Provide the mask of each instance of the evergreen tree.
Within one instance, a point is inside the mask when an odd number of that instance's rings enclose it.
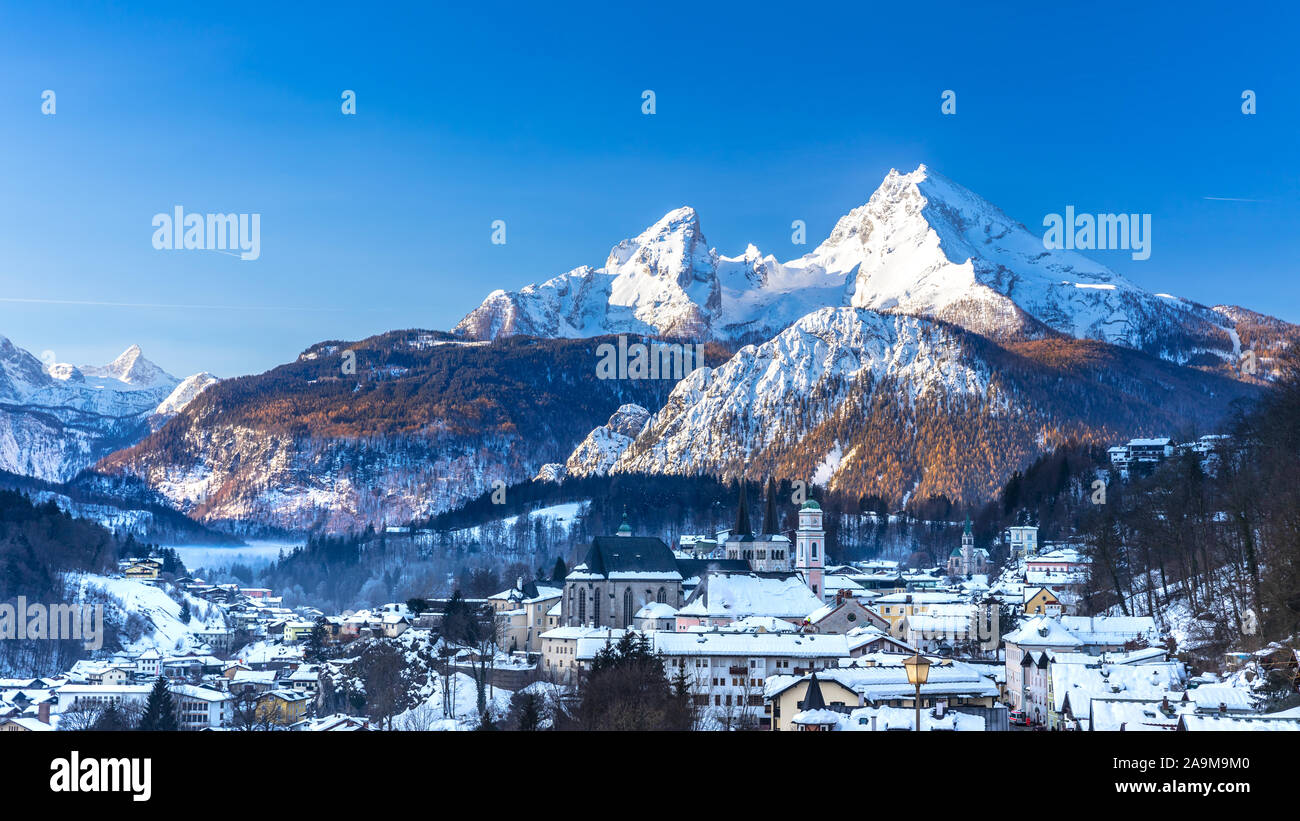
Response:
[[[189,624],[192,619],[192,614],[188,600],[183,601],[179,615],[179,619],[182,624]]]
[[[540,715],[537,696],[533,693],[529,692],[520,695],[520,710],[517,729],[521,731],[534,731],[539,729]]]
[[[165,678],[160,676],[156,681],[146,703],[145,710],[140,722],[138,729],[150,731],[175,731],[179,729],[176,714],[174,701]]]

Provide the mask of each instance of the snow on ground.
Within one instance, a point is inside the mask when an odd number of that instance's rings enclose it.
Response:
[[[207,604],[190,599],[195,618],[188,627],[179,618],[181,606],[160,588],[133,580],[107,577],[93,574],[76,574],[67,576],[68,585],[75,591],[75,600],[82,601],[94,597],[96,590],[121,602],[121,622],[125,625],[129,616],[134,616],[141,620],[144,631],[138,638],[130,639],[126,634],[119,637],[124,650],[143,651],[153,647],[162,652],[185,652],[198,649],[203,643],[190,632],[201,627],[199,607],[207,608]]]
[[[530,511],[526,514],[529,520],[544,520],[547,526],[557,525],[568,531],[589,506],[589,500],[580,502],[564,503],[540,508]],[[476,540],[481,538],[481,525],[452,531],[452,537],[462,537]],[[514,515],[498,520],[506,529],[513,528],[518,520],[520,515]]]
[[[837,440],[834,446],[826,455],[813,474],[812,484],[826,487],[841,465],[843,455],[841,446]]]
[[[421,691],[424,701],[420,704],[395,716],[391,726],[396,730],[429,731],[462,731],[475,729],[480,723],[477,704],[477,687],[473,678],[467,674],[456,672],[449,678],[449,686],[452,696],[452,716],[447,716],[444,707],[444,678],[435,674]],[[498,687],[489,687],[487,704],[492,715],[498,722],[507,714],[513,693]]]

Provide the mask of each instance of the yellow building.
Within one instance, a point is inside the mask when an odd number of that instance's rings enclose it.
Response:
[[[162,563],[152,559],[131,560],[123,570],[123,574],[127,579],[144,580],[158,580],[162,567]]]
[[[307,708],[312,699],[306,694],[288,690],[272,690],[258,697],[255,713],[259,721],[284,726],[303,720],[307,714]]]
[[[1025,592],[1024,613],[1028,615],[1038,615],[1061,616],[1063,608],[1059,598],[1049,589],[1045,587],[1039,587],[1035,589],[1027,588]]]

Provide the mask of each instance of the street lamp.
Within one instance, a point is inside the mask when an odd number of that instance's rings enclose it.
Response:
[[[927,682],[930,663],[928,659],[917,652],[914,656],[906,658],[903,662],[909,683],[915,685],[915,697],[914,702],[916,714],[915,730],[919,732],[921,728],[921,686]]]

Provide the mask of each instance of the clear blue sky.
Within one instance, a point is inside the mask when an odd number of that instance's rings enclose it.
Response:
[[[0,335],[77,364],[107,360],[135,341],[156,362],[179,376],[203,369],[225,376],[265,370],[324,338],[351,339],[402,327],[448,328],[494,288],[516,288],[584,264],[601,265],[610,247],[681,204],[696,206],[711,245],[733,255],[750,242],[784,260],[810,250],[848,209],[865,202],[888,169],[926,164],[991,199],[1039,234],[1043,214],[1065,209],[1153,213],[1153,255],[1142,263],[1119,251],[1097,257],[1142,285],[1210,303],[1233,302],[1300,322],[1300,85],[1293,13],[1238,4],[1199,11],[1184,4],[1150,11],[1131,5],[1025,3],[1018,11],[988,12],[971,3],[800,5],[654,3],[410,5],[85,3],[50,9],[7,1],[0,8]],[[154,251],[150,218],[178,204],[196,211],[261,213],[262,257],[253,263],[216,253]],[[790,245],[791,220],[807,221],[809,246]],[[1258,114],[1242,115],[1240,94],[1249,87],[1258,93]],[[339,113],[344,88],[358,92],[357,116]],[[956,117],[939,113],[944,88],[958,92]],[[490,244],[493,219],[507,220],[508,244]],[[39,113],[44,88],[57,93],[56,115]],[[657,93],[656,115],[640,113],[643,89]]]

